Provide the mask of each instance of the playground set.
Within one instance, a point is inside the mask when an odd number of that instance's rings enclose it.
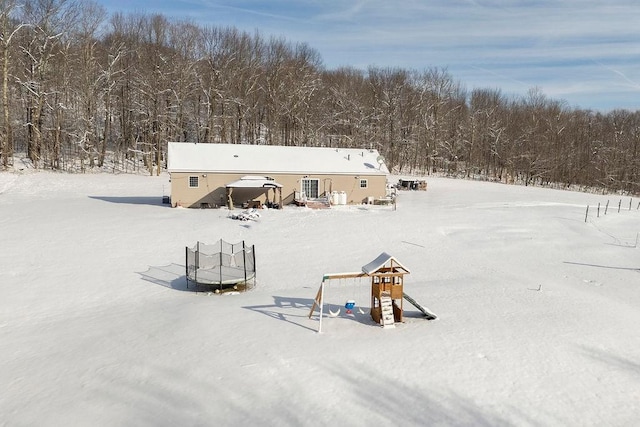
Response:
[[[371,301],[370,314],[372,319],[384,328],[395,328],[395,323],[404,321],[403,299],[407,301],[421,311],[427,320],[436,320],[437,316],[403,292],[404,275],[410,274],[410,271],[391,255],[383,252],[375,259],[362,267],[361,272],[325,274],[320,285],[309,314],[310,319],[318,307],[319,311],[319,321],[318,332],[322,332],[322,320],[324,316],[324,300],[326,285],[330,280],[343,279],[370,278],[371,290]],[[344,304],[348,314],[352,314],[356,304],[355,300],[350,299]],[[329,316],[336,317],[340,312],[329,309]],[[359,313],[364,313],[360,308]]]

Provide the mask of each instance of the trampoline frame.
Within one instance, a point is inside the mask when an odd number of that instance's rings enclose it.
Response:
[[[193,248],[185,247],[185,275],[188,289],[190,282],[198,286],[203,286],[209,288],[217,288],[216,292],[221,292],[226,289],[239,290],[248,290],[255,287],[256,274],[255,251],[255,245],[247,245],[244,241],[235,244],[231,244],[220,239],[215,245],[203,244],[199,240]]]

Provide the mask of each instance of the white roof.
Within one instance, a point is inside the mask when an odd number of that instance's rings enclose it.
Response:
[[[366,265],[362,267],[362,271],[370,276],[373,272],[374,273],[384,266],[393,261],[393,264],[403,269],[408,273],[411,272],[405,267],[396,259],[392,256],[384,252],[375,259]]]
[[[266,177],[254,176],[245,176],[240,179],[225,185],[228,188],[280,188],[283,186],[272,179]]]
[[[316,147],[303,147],[258,145],[168,142],[168,172],[206,172],[268,174],[286,173],[293,174],[341,174],[386,175],[388,170],[377,150]]]

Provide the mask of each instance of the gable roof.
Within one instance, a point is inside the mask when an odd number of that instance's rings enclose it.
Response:
[[[341,174],[384,175],[388,174],[388,170],[377,150],[316,147],[303,147],[259,145],[168,142],[168,172],[217,172],[221,173],[266,174],[286,173],[295,174]]]
[[[362,271],[367,274],[370,275],[378,271],[383,267],[393,267],[404,270],[407,274],[411,272],[396,259],[392,256],[385,252],[383,252],[375,259],[369,263],[362,267]]]

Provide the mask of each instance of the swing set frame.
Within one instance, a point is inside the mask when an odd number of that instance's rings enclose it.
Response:
[[[317,306],[320,312],[319,315],[319,320],[318,333],[322,332],[322,325],[324,302],[324,298],[325,282],[330,280],[343,279],[352,279],[365,277],[369,277],[369,274],[362,272],[349,272],[345,273],[340,273],[324,274],[323,278],[313,303],[308,317],[311,318]]]
[[[371,279],[371,304],[370,313],[373,320],[377,323],[381,324],[383,318],[382,307],[383,298],[391,298],[393,314],[393,322],[403,322],[403,298],[404,300],[403,283],[405,274],[410,274],[410,271],[392,256],[384,252],[368,264],[362,267],[362,271],[358,272],[325,274],[323,278],[309,313],[309,320],[312,316],[317,306],[320,312],[319,320],[318,333],[322,332],[322,322],[324,315],[324,298],[325,284],[328,280],[343,279],[350,279],[368,277]]]

